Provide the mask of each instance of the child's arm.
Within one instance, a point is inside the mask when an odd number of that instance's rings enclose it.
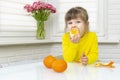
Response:
[[[67,35],[63,35],[62,40],[62,45],[63,55],[63,59],[64,57],[65,61],[70,62],[74,61],[75,58],[77,54],[78,46],[79,44],[78,43],[74,43],[70,41],[68,36]]]
[[[88,55],[87,54],[88,60],[88,64],[90,64],[96,62],[98,59],[98,43],[96,33],[93,37],[92,46],[91,44],[91,49]]]

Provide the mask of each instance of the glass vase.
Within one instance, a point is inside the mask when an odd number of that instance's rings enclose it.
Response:
[[[44,25],[44,21],[40,20],[38,21],[37,22],[37,27],[36,38],[39,39],[45,39],[45,32]]]

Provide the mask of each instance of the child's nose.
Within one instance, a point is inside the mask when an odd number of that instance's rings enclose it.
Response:
[[[76,26],[72,26],[72,28],[76,28]]]
[[[74,28],[78,26],[75,24],[72,25],[73,29]]]

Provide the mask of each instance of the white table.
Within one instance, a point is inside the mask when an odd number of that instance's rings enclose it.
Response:
[[[0,69],[0,80],[120,80],[120,64],[113,64],[117,67],[115,68],[109,68],[97,67],[92,66],[94,65],[82,66],[81,64],[75,63],[68,63],[68,67],[66,71],[62,73],[57,73],[52,70],[53,69],[48,69],[41,63],[32,63],[30,64],[26,64],[22,65],[12,66],[1,68]]]

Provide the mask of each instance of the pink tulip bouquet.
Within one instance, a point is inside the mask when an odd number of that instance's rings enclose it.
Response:
[[[56,12],[56,8],[52,5],[51,4],[40,1],[36,1],[35,3],[34,1],[32,5],[28,4],[25,5],[24,8],[27,12],[32,13],[30,14],[34,17],[37,22],[37,30],[36,35],[37,39],[45,39],[45,35],[44,22],[45,21],[47,20],[50,14],[51,13],[55,13]]]

